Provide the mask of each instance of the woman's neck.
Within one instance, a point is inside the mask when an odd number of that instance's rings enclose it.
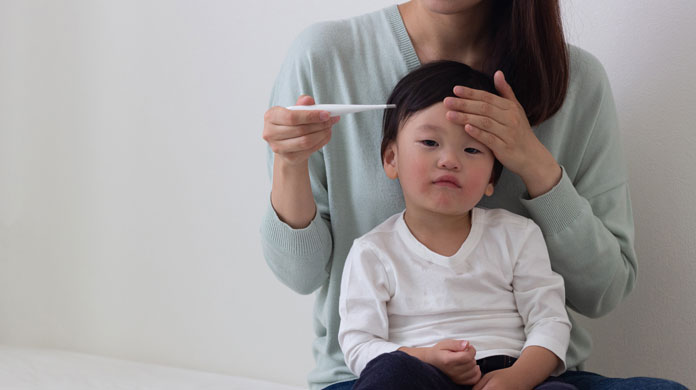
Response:
[[[472,212],[470,211],[462,215],[452,215],[436,214],[427,211],[414,208],[408,208],[404,215],[404,220],[407,226],[415,238],[429,249],[434,252],[447,257],[456,254],[470,233],[472,224]]]
[[[465,63],[474,68],[480,70],[485,56],[485,50],[490,38],[488,29],[490,8],[488,1],[484,1],[466,10],[448,13],[438,13],[426,8],[420,1],[410,1],[398,6],[407,31],[421,63],[425,63],[437,60],[452,60]]]

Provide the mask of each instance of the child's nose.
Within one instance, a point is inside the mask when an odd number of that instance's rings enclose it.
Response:
[[[444,169],[453,170],[457,170],[461,168],[461,163],[457,155],[454,151],[443,150],[443,151],[438,162],[438,167]]]

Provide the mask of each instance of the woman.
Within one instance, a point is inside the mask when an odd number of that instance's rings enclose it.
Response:
[[[633,221],[612,95],[605,72],[597,60],[589,54],[564,42],[557,1],[414,0],[347,20],[317,24],[304,31],[294,43],[278,77],[264,121],[263,137],[269,143],[272,190],[268,211],[261,228],[265,258],[277,277],[295,291],[306,294],[317,290],[314,318],[316,338],[313,351],[318,365],[309,376],[310,388],[350,388],[355,377],[346,367],[336,338],[339,326],[338,299],[344,261],[353,240],[405,207],[399,186],[384,175],[380,158],[381,112],[354,114],[338,120],[318,111],[289,111],[282,107],[295,104],[332,103],[384,103],[398,79],[421,64],[442,59],[455,60],[494,76],[499,96],[457,87],[456,98],[446,98],[447,119],[462,125],[469,134],[489,147],[505,167],[494,195],[480,204],[487,208],[504,208],[535,220],[545,235],[553,269],[565,278],[567,307],[590,318],[609,313],[632,289],[636,275],[636,258],[633,246]],[[567,359],[569,370],[561,379],[582,389],[600,389],[621,385],[627,388],[684,388],[672,382],[646,378],[610,379],[577,370],[590,355],[590,335],[574,322]]]

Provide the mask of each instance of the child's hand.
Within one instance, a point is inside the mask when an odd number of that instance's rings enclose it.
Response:
[[[474,385],[473,390],[530,390],[534,387],[525,386],[523,378],[525,374],[520,372],[513,367],[508,367],[508,368],[496,370],[488,373],[479,381]]]
[[[472,385],[478,382],[481,377],[480,367],[476,363],[475,357],[476,351],[474,347],[469,345],[468,341],[456,340],[444,340],[432,347],[428,348],[423,360],[428,363],[433,365],[442,371],[452,379],[456,383],[462,385]]]

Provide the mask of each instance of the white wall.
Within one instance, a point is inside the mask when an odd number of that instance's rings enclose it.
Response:
[[[696,188],[696,135],[693,128],[696,121],[696,77],[693,70],[696,65],[696,2],[685,0],[659,2],[642,0],[638,1],[574,1],[565,3],[567,33],[569,40],[594,53],[603,63],[610,77],[618,109],[629,171],[631,191],[636,227],[636,248],[639,259],[638,286],[616,311],[602,319],[584,322],[592,330],[596,347],[588,367],[613,375],[638,375],[661,376],[678,379],[691,388],[696,388],[696,374],[692,364],[696,357],[696,224],[696,206],[693,195]]]
[[[311,296],[297,296],[277,282],[261,257],[257,231],[269,189],[261,127],[271,85],[291,40],[301,29],[315,21],[351,16],[389,5],[392,1],[266,1],[64,0],[0,0],[0,321],[0,343],[59,348],[301,384],[312,365]],[[689,1],[654,2],[642,1],[565,1],[569,39],[597,55],[606,67],[615,90],[630,171],[641,266],[638,287],[619,310],[604,319],[589,321],[598,345],[589,367],[611,374],[667,376],[696,387],[696,376],[690,364],[696,357],[693,329],[696,323],[695,214],[690,195],[695,189],[696,137],[690,129],[696,119],[693,74],[696,6]]]

